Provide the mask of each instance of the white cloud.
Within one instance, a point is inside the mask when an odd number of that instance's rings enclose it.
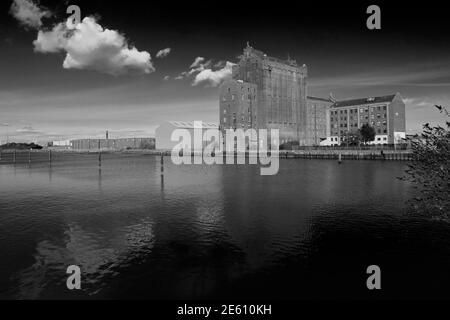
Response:
[[[68,69],[81,69],[94,70],[105,73],[115,75],[123,74],[129,71],[135,71],[141,73],[150,73],[155,70],[152,63],[150,54],[145,51],[139,51],[134,47],[129,45],[124,36],[117,31],[113,30],[105,29],[98,23],[94,17],[86,17],[78,24],[74,30],[68,30],[65,23],[61,23],[57,25],[50,31],[39,30],[37,39],[33,42],[36,52],[46,53],[65,52],[66,56],[62,67]]]
[[[16,130],[17,133],[24,134],[37,134],[42,132],[40,131],[35,129],[31,126],[26,126],[22,128]]]
[[[24,26],[28,28],[32,28],[37,29],[42,26],[42,18],[46,17],[50,17],[52,15],[50,11],[43,9],[36,5],[33,1],[29,0],[14,0],[10,8],[10,13]]]
[[[162,58],[166,57],[171,51],[171,48],[164,48],[166,49],[159,50],[156,55],[157,58]]]
[[[217,86],[225,80],[231,78],[232,72],[232,68],[234,64],[230,62],[226,62],[226,66],[221,69],[214,71],[211,69],[205,69],[197,74],[192,85],[195,86],[203,82],[207,82],[213,87]]]
[[[170,79],[170,76],[166,75],[163,79],[166,81]]]
[[[191,64],[189,68],[191,69],[194,68],[198,67],[202,61],[203,62],[205,59],[202,57],[199,57],[195,58],[194,62]]]

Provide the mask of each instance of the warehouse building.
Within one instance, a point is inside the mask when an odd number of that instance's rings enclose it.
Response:
[[[106,138],[108,139],[78,139],[70,141],[72,150],[120,150],[143,149],[155,149],[155,138],[126,138],[112,139]]]
[[[327,143],[333,145],[338,145],[343,142],[347,133],[356,131],[366,123],[375,129],[376,136],[372,144],[394,144],[403,143],[406,135],[405,104],[401,95],[397,93],[390,95],[364,98],[347,100],[337,101],[331,105],[329,114],[330,134]]]
[[[219,126],[215,123],[207,122],[201,122],[202,126],[198,128],[195,127],[194,121],[166,121],[156,128],[155,133],[156,145],[156,149],[161,150],[172,150],[180,141],[172,141],[171,138],[175,130],[179,129],[186,130],[190,134],[191,140],[191,150],[194,150],[194,129],[200,130],[203,136],[203,130],[211,129],[218,130]],[[207,142],[203,142],[203,148],[205,143]]]

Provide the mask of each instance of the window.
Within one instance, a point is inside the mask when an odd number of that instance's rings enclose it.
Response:
[[[225,111],[222,113],[226,114],[226,112],[227,114],[226,109],[222,110]]]
[[[381,141],[381,138],[379,137],[378,136],[377,141]]]
[[[232,99],[234,102],[235,98],[235,95],[233,93],[232,95]]]
[[[225,116],[223,119],[224,124],[225,123],[228,122],[225,120],[227,120]]]

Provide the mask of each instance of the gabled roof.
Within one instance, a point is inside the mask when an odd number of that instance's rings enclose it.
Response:
[[[178,128],[190,129],[194,129],[194,121],[169,121],[170,124]],[[205,129],[218,129],[218,124],[216,123],[206,122],[202,122],[202,128]]]
[[[396,94],[392,94],[392,95],[381,96],[375,97],[370,97],[355,99],[337,101],[331,106],[334,107],[344,107],[362,105],[366,104],[387,103],[391,102],[395,98]]]
[[[328,98],[324,98],[311,96],[307,96],[307,100],[316,101],[320,101],[332,103],[333,101]]]

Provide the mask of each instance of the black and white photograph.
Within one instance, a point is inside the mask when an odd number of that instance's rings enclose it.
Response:
[[[205,318],[268,319],[280,312],[277,302],[356,301],[450,300],[450,28],[445,3],[382,2],[262,2],[250,1],[216,2],[85,1],[3,0],[0,5],[0,300],[144,300],[155,306],[158,302],[173,302],[158,319],[201,319]]]

